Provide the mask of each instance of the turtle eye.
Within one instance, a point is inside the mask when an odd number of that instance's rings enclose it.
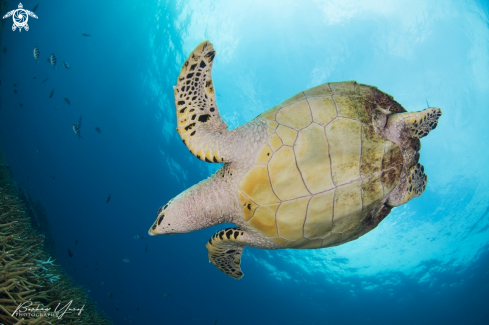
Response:
[[[164,214],[162,214],[158,219],[158,226],[159,226],[164,218]]]

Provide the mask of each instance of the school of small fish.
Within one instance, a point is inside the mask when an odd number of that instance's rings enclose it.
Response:
[[[78,138],[78,139],[82,139],[81,132],[81,125],[82,116],[80,116],[76,123],[72,124],[73,131]],[[52,66],[53,70],[56,70],[57,58],[55,54],[51,52],[51,55],[45,59]],[[37,63],[39,63],[41,53],[40,49],[35,45],[33,51],[33,56]],[[137,234],[131,237],[135,240],[140,240],[147,239],[147,236],[143,234]],[[70,70],[70,65],[63,59],[62,64],[65,70]],[[52,88],[48,95],[48,98],[53,98],[55,93],[55,88]],[[64,96],[63,100],[66,104],[71,106],[71,100]],[[74,256],[73,252],[69,249],[67,249],[68,256],[71,258]],[[48,75],[40,82],[43,83],[47,82],[51,75]],[[95,132],[102,134],[101,129],[98,127],[94,127]],[[108,203],[111,199],[111,194],[109,194],[104,202]],[[125,263],[129,263],[131,259],[127,258],[123,258],[122,261]],[[168,293],[162,293],[161,297],[168,297],[171,295]],[[91,35],[83,32],[82,36],[87,37],[91,37]],[[148,252],[148,245],[146,244],[144,248],[144,252]],[[73,246],[76,246],[79,241],[74,239]],[[4,54],[7,52],[7,48],[5,46],[2,50]],[[49,174],[49,176],[53,181],[55,178],[55,176]],[[17,89],[14,89],[13,91],[14,95],[18,93]],[[37,3],[32,11],[35,11],[38,7]],[[36,149],[37,154],[41,154],[39,148]],[[109,300],[112,296],[112,293],[108,293]],[[35,76],[31,79],[35,80],[38,78]],[[16,83],[13,83],[14,88],[17,86]],[[53,107],[56,109],[60,108],[60,106]],[[23,107],[22,102],[18,106]],[[214,324],[218,323],[216,318],[216,320]]]
[[[56,69],[57,59],[55,54],[51,52],[51,55],[47,58],[47,62],[52,66],[54,71]],[[80,140],[82,138],[80,134],[81,122],[81,117],[80,117],[77,124],[73,124],[73,130]],[[39,63],[40,54],[40,50],[36,45],[33,50],[33,55],[35,60]],[[70,65],[63,59],[62,64],[65,69],[70,70]],[[52,98],[54,95],[54,88],[49,92],[48,98]],[[69,99],[65,97],[63,100],[65,103],[71,106],[71,103]],[[44,83],[48,80],[50,76],[48,76],[41,82]],[[33,11],[38,8],[38,4],[36,4]],[[17,94],[17,90],[14,88],[14,94]],[[54,106],[55,109],[59,108],[59,106]],[[18,106],[23,107],[22,103]],[[83,36],[91,36],[87,34]],[[36,79],[35,75],[32,79]],[[6,47],[4,52],[6,52]],[[15,83],[14,86],[15,88]]]

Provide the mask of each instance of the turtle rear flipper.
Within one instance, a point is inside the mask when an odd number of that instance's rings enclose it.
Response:
[[[394,114],[389,117],[389,123],[393,123],[397,124],[403,121],[408,128],[410,132],[412,138],[421,138],[427,135],[432,130],[436,128],[439,118],[442,114],[441,109],[437,108],[429,108],[419,112],[415,112]]]
[[[200,44],[190,55],[184,64],[177,80],[177,84],[174,88],[174,92],[177,118],[177,130],[183,141],[191,152],[199,159],[209,162],[218,162],[216,163],[228,162],[226,155],[224,135],[228,133],[227,124],[223,122],[216,104],[216,98],[211,73],[215,52],[211,43],[205,41]]]
[[[436,128],[439,118],[442,114],[441,109],[437,108],[429,108],[419,112],[410,112],[391,114],[388,119],[386,128],[389,139],[398,144],[403,153],[403,163],[405,167],[401,175],[401,183],[397,187],[390,195],[387,204],[391,206],[399,206],[422,194],[425,189],[427,182],[427,177],[424,173],[424,167],[418,163],[420,144],[419,139],[427,135],[432,130]],[[418,144],[412,145],[413,140]]]
[[[240,267],[241,257],[244,246],[243,231],[239,228],[226,228],[228,229],[223,229],[216,233],[208,242],[206,246],[208,250],[209,261],[211,262],[220,270],[233,278],[238,279],[242,278],[243,274]]]

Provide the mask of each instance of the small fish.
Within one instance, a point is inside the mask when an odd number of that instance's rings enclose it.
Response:
[[[214,325],[217,325],[217,317],[214,323]]]
[[[17,90],[15,88],[13,91],[14,94],[17,94]]]
[[[71,105],[71,103],[69,99],[67,98],[65,98],[63,99],[66,104]]]
[[[165,298],[170,296],[170,294],[164,293],[162,293],[161,296]]]
[[[50,58],[50,62],[53,67],[53,69],[55,68],[56,64],[56,58],[54,54],[51,54]]]
[[[49,63],[50,64],[51,63],[50,58],[49,56],[47,59],[48,64]]]
[[[108,293],[108,298],[110,299],[113,295],[110,293]]]
[[[16,83],[14,83],[13,85],[14,89],[16,87]]]
[[[78,242],[78,240],[75,240],[73,245],[76,246]]]
[[[62,62],[64,68],[69,69],[70,69],[70,68],[69,64],[65,61]]]
[[[5,53],[7,52],[7,47],[3,47],[2,52]]]
[[[42,82],[42,83],[46,82],[49,78],[49,76],[45,78]]]
[[[32,79],[36,79],[35,75]]]
[[[101,129],[97,127],[95,127],[95,131],[99,133],[101,133]]]
[[[18,104],[20,105],[18,106],[23,107],[23,104],[21,103]]]
[[[129,263],[131,261],[127,258],[123,258],[122,261],[126,263]]]
[[[89,37],[91,37],[91,35],[86,33],[83,33],[82,36]]]
[[[38,46],[35,46],[33,51],[34,57],[37,62],[39,62],[40,50],[36,47]]]
[[[34,12],[38,9],[39,3],[37,3],[33,8],[31,11]]]
[[[80,140],[82,138],[80,134],[81,122],[81,115],[78,120],[78,123],[77,124],[73,124],[73,129],[74,133],[79,137]]]
[[[69,248],[68,250],[68,254],[71,259],[73,256],[73,254]]]
[[[50,173],[49,176],[53,181],[55,178],[55,176],[52,176]]]
[[[149,251],[148,250],[148,245],[146,245],[145,248],[145,252]]]
[[[38,154],[40,153],[40,150],[38,148],[36,149]]]
[[[135,235],[134,234],[133,239],[139,240],[140,239],[146,239],[147,237],[143,234],[136,234],[138,235]]]
[[[53,98],[52,97],[54,93],[54,87],[49,94],[49,98]]]
[[[56,107],[53,108],[56,109],[60,108],[60,106],[56,106]]]
[[[111,198],[111,194],[110,193],[106,199],[106,203],[110,203],[109,202]]]

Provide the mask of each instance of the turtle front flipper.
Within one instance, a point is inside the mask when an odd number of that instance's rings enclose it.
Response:
[[[227,124],[221,120],[216,103],[216,98],[211,73],[215,52],[211,43],[205,41],[198,45],[183,65],[174,90],[177,120],[177,130],[183,141],[191,152],[198,158],[204,161],[220,163],[230,161],[226,159],[225,141],[222,141],[224,135],[228,133]]]
[[[424,172],[424,168],[425,167],[418,163],[415,166],[411,167],[407,181],[407,187],[405,192],[402,198],[400,203],[403,204],[407,202],[413,198],[421,196],[424,191],[426,187],[427,181],[427,176]]]
[[[211,262],[220,270],[233,278],[238,279],[242,278],[243,274],[240,267],[241,257],[245,245],[244,236],[244,231],[239,228],[227,228],[219,231],[209,240],[206,246],[208,250],[209,261]]]
[[[427,135],[432,130],[436,128],[439,118],[442,114],[441,109],[437,108],[429,108],[419,112],[400,113],[391,115],[389,118],[389,123],[397,124],[398,123],[404,122],[408,128],[410,132],[411,138],[421,138]]]

